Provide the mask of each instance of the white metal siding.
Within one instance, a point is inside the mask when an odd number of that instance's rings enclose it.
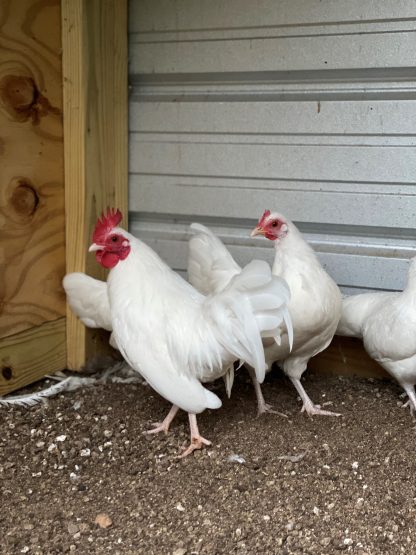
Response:
[[[131,0],[130,5],[130,193],[131,229],[154,247],[175,268],[182,271],[186,266],[188,224],[195,220],[208,224],[227,242],[240,264],[255,256],[271,260],[274,254],[269,242],[250,239],[247,234],[265,208],[279,210],[296,222],[314,246],[326,268],[346,291],[369,289],[400,289],[404,284],[408,257],[416,254],[416,8],[415,0],[205,0]]]

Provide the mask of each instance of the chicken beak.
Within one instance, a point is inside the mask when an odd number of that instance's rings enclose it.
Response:
[[[259,226],[257,226],[251,231],[250,236],[250,237],[254,237],[258,235],[263,235],[264,237],[264,233],[265,233],[263,228]]]
[[[103,248],[98,245],[94,243],[92,244],[91,244],[88,250],[88,252],[94,252],[102,249]]]

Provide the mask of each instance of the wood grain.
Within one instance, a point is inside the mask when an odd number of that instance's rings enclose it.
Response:
[[[309,361],[308,368],[318,372],[330,375],[353,376],[383,378],[389,377],[389,374],[379,365],[368,356],[360,340],[353,338],[341,337],[335,336],[330,346],[324,351]]]
[[[0,265],[0,339],[57,319],[65,314],[65,301],[61,285],[65,264],[62,101],[61,71],[60,0],[2,0],[0,8]]]
[[[124,225],[127,225],[128,165],[127,97],[128,93],[127,62],[127,0],[62,0],[62,26],[64,93],[65,169],[66,236],[67,240],[67,272],[80,271],[105,279],[105,275],[92,256],[87,254],[87,248],[91,241],[92,231],[98,217],[107,206],[119,207],[124,215]],[[67,310],[67,328],[68,368],[79,369],[91,357],[101,351],[104,343],[91,340],[92,334]]]
[[[65,368],[66,359],[65,342],[65,318],[63,317],[54,321],[46,322],[40,326],[26,330],[20,333],[0,340],[0,396],[36,381],[46,374],[55,372],[56,370]]]

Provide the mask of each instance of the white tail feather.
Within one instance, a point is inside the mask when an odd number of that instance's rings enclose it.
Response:
[[[230,366],[223,377],[228,398],[232,397],[231,396],[231,393],[234,381],[235,372],[234,371],[234,367],[235,366],[231,365]]]
[[[229,334],[224,333],[224,326],[218,325],[220,333],[218,338],[226,349],[252,366],[256,373],[257,380],[261,383],[264,379],[267,367],[265,362],[262,335],[273,330],[273,334],[280,335],[280,324],[287,322],[289,337],[292,329],[290,318],[285,308],[290,296],[289,289],[282,278],[272,276],[270,267],[265,261],[253,260],[239,274],[234,276],[223,292],[208,299],[215,319],[219,322],[225,307],[234,314],[233,325]],[[266,311],[265,307],[271,309]]]
[[[293,330],[291,320],[286,307],[290,297],[290,291],[285,281],[281,278],[272,276],[270,267],[266,262],[255,260],[241,270],[223,243],[207,228],[200,224],[191,224],[191,230],[196,234],[189,242],[188,276],[191,283],[204,294],[220,294],[215,298],[223,302],[227,302],[238,322],[233,329],[232,337],[227,336],[227,348],[254,368],[259,382],[263,382],[266,366],[261,337],[273,337],[278,343],[286,325],[290,348],[292,348],[293,338]],[[217,311],[217,319],[220,329],[224,330],[225,326],[220,323],[221,312]]]
[[[66,275],[63,280],[63,286],[67,295],[68,304],[79,319],[83,322],[85,326],[93,328],[102,328],[111,331],[112,329],[110,307],[107,292],[107,286],[106,282],[95,279],[83,273],[75,272]]]
[[[231,255],[219,238],[214,235],[211,230],[200,224],[194,223],[189,227],[196,235],[191,238],[189,242],[188,273],[189,282],[202,293],[208,295],[222,291],[227,285],[233,277],[241,272],[241,267],[236,263]]]

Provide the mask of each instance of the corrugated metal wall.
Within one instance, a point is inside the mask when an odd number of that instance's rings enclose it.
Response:
[[[153,246],[177,270],[186,268],[188,224],[195,220],[208,224],[227,242],[240,264],[256,256],[271,260],[274,252],[269,242],[250,239],[247,234],[265,208],[278,210],[294,220],[310,240],[328,271],[346,291],[355,292],[364,289],[400,289],[404,284],[408,257],[416,254],[416,6],[414,0],[186,0],[131,0],[129,20],[131,101],[130,106],[130,192],[131,230]]]

